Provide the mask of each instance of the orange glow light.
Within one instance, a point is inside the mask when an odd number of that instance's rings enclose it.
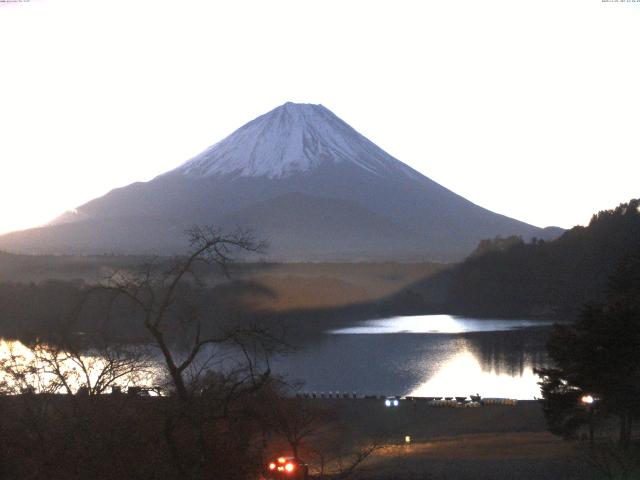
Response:
[[[274,470],[276,468],[276,464],[272,462],[269,465],[269,469],[272,470]]]
[[[285,459],[284,457],[280,457],[277,459],[278,463],[285,463]]]
[[[292,472],[294,470],[295,466],[291,463],[287,463],[285,466],[285,470],[288,472]]]

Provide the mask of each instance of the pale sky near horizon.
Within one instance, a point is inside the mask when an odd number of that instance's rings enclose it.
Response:
[[[437,182],[483,207],[540,226],[586,224],[592,213],[640,196],[640,2],[610,2],[599,0],[459,0],[455,1],[289,0],[227,2],[140,0],[0,0],[0,233],[39,225],[116,187],[150,179],[177,166],[257,116],[287,101],[323,104],[383,149]]]

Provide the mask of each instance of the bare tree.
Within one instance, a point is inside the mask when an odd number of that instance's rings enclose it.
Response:
[[[20,352],[17,349],[20,344],[16,344],[8,342],[3,342],[3,351],[0,360],[0,373],[2,377],[0,384],[2,394],[15,395],[25,393],[29,394],[34,393],[38,393],[51,394],[60,391],[61,385],[60,381],[54,376],[47,372],[46,366],[42,364],[29,348],[23,347]]]
[[[337,479],[344,480],[350,478],[361,471],[363,467],[363,463],[376,451],[383,448],[384,444],[377,438],[365,443],[357,446],[343,458],[342,457],[338,463],[339,466],[337,472],[332,475],[332,479]]]
[[[297,397],[291,397],[286,384],[275,382],[267,389],[262,398],[265,406],[262,414],[268,425],[269,432],[275,435],[274,447],[289,448],[294,457],[305,460],[310,466],[316,478],[336,480],[345,480],[361,474],[367,459],[374,453],[385,445],[385,434],[365,435],[354,430],[350,422],[341,417],[339,411],[319,401]]]
[[[316,449],[314,466],[315,478],[330,480],[346,480],[356,476],[360,476],[365,469],[365,461],[378,450],[384,447],[385,443],[383,437],[377,436],[353,442],[349,442],[345,437],[348,432],[339,429],[336,433],[340,435],[334,442],[326,443],[320,448]]]
[[[291,449],[294,457],[299,458],[301,447],[315,436],[326,430],[330,420],[330,412],[314,403],[308,400],[280,396],[270,401],[267,415],[271,431],[285,439]]]
[[[203,265],[219,267],[225,275],[229,275],[229,267],[238,252],[262,252],[266,244],[257,241],[247,232],[226,235],[214,227],[197,227],[189,231],[191,250],[186,257],[179,258],[166,270],[154,262],[147,264],[140,273],[118,272],[110,277],[106,286],[114,295],[114,299],[125,297],[141,312],[143,325],[152,338],[154,344],[160,351],[174,390],[178,398],[185,402],[199,388],[198,381],[213,361],[211,347],[230,344],[243,345],[245,340],[255,345],[256,338],[260,340],[265,350],[272,349],[277,342],[264,331],[248,328],[234,328],[229,331],[213,331],[206,323],[196,290],[202,288],[203,282],[197,270]],[[178,342],[181,348],[174,348]]]
[[[214,227],[197,227],[189,232],[191,247],[189,253],[170,262],[156,260],[148,263],[138,272],[115,272],[101,288],[111,293],[111,306],[129,304],[142,327],[149,335],[151,345],[159,350],[170,390],[175,393],[158,405],[164,420],[163,434],[170,458],[177,474],[182,478],[208,478],[208,466],[217,462],[219,466],[235,464],[234,470],[218,475],[230,478],[240,475],[239,466],[250,467],[251,445],[259,430],[259,422],[255,417],[255,395],[271,381],[269,357],[284,346],[283,341],[265,328],[240,322],[231,323],[229,318],[216,317],[206,308],[208,297],[213,292],[203,277],[216,267],[228,278],[232,264],[239,254],[262,252],[266,244],[256,241],[247,231],[226,235]],[[230,462],[230,450],[237,456],[237,462]]]
[[[41,432],[39,464],[34,478],[48,478],[42,472],[62,471],[68,451],[76,459],[82,457],[82,473],[104,469],[96,460],[95,451],[118,457],[118,472],[123,478],[143,478],[134,475],[127,477],[128,437],[136,438],[135,445],[154,458],[154,470],[162,469],[163,478],[210,479],[213,471],[218,478],[247,478],[258,473],[263,446],[260,442],[263,424],[262,393],[273,382],[268,358],[286,345],[266,328],[215,315],[207,307],[212,290],[204,279],[214,266],[229,276],[232,259],[240,252],[260,252],[265,246],[245,233],[225,235],[212,228],[197,228],[190,233],[191,253],[172,261],[155,259],[136,272],[118,271],[98,286],[87,288],[81,304],[49,339],[33,342],[24,359],[16,354],[2,366],[14,380],[6,382],[4,390],[75,393],[81,388],[88,396],[28,395],[41,410],[40,418],[34,417],[34,432]],[[173,395],[152,400],[98,395],[113,385],[140,381],[142,374],[154,369],[164,374]],[[135,321],[147,340],[122,338],[114,325]],[[104,333],[94,314],[106,306]],[[148,365],[147,346],[153,347],[153,369]],[[32,436],[26,435],[21,438],[28,451]],[[83,319],[87,320],[88,333],[81,334]],[[23,472],[28,466],[22,463],[17,468]],[[28,432],[15,425],[15,431]]]
[[[83,392],[89,395],[98,395],[104,393],[113,386],[123,386],[138,385],[142,382],[146,383],[153,375],[152,361],[146,350],[138,346],[112,343],[105,343],[93,341],[87,346],[82,346],[80,342],[76,339],[58,344],[38,340],[27,345],[31,354],[45,375],[49,376],[52,383],[58,387],[58,391],[63,391],[69,394]]]

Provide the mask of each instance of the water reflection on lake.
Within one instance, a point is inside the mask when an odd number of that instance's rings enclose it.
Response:
[[[100,353],[88,351],[84,354],[73,355],[66,351],[50,348],[45,345],[29,348],[19,341],[0,339],[0,392],[12,394],[29,391],[40,393],[76,393],[81,387],[96,393],[106,393],[114,386],[124,387],[135,386],[153,386],[161,376],[161,370],[158,363],[153,361],[152,357],[145,355],[146,351],[143,347],[129,346],[128,350],[123,347],[104,350]]]
[[[450,333],[483,332],[506,331],[551,324],[551,322],[544,322],[528,320],[482,319],[477,319],[447,315],[423,315],[419,316],[412,316],[394,317],[386,319],[367,320],[360,325],[332,330],[328,333],[339,334],[379,334],[402,333]]]
[[[523,365],[517,371],[500,369],[497,365],[482,365],[478,358],[473,352],[473,346],[469,344],[461,344],[456,352],[449,357],[444,357],[437,365],[435,369],[431,369],[424,364],[422,370],[426,372],[436,370],[425,381],[411,390],[408,394],[415,396],[462,396],[480,392],[483,396],[529,399],[539,396],[538,378],[534,373],[531,364]]]
[[[478,393],[485,397],[506,397],[522,399],[531,399],[540,394],[533,368],[548,365],[548,359],[544,350],[544,345],[549,329],[549,321],[544,323],[525,320],[483,320],[437,315],[433,316],[405,317],[368,321],[360,324],[327,332],[320,341],[295,354],[275,361],[274,371],[305,382],[304,390],[321,392],[340,391],[389,395],[460,396]]]
[[[303,390],[319,392],[356,392],[360,394],[433,396],[465,396],[478,393],[484,397],[503,397],[530,399],[540,395],[534,368],[549,365],[544,346],[549,330],[549,322],[534,322],[526,320],[482,320],[436,315],[435,316],[401,317],[369,321],[328,332],[296,353],[272,359],[271,366],[274,373],[283,375],[291,382],[298,380],[304,382]],[[117,385],[154,385],[162,370],[159,364],[134,377],[118,379]],[[33,361],[32,353],[19,342],[0,341],[0,360],[6,360],[12,355]],[[88,356],[81,359],[96,370],[91,373],[90,383],[95,382],[95,375],[103,369],[100,358]],[[77,365],[69,364],[69,375],[74,391],[80,383],[73,380],[78,374]],[[48,373],[33,380],[40,382],[54,380]],[[46,365],[36,365],[39,371],[46,372]],[[54,391],[64,391],[61,387]]]

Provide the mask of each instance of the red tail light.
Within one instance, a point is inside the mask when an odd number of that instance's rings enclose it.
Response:
[[[276,464],[272,462],[269,465],[269,469],[272,470],[274,470],[276,468]]]
[[[287,463],[285,466],[285,470],[288,472],[292,472],[295,468],[295,465],[291,463]]]

